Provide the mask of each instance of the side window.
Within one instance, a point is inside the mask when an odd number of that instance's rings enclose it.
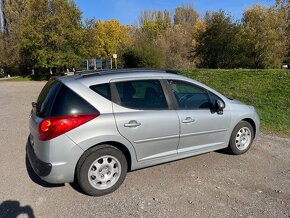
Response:
[[[165,96],[160,83],[158,80],[141,80],[139,81],[132,81],[120,82],[116,83],[117,90],[119,95],[122,106],[130,108],[148,110],[153,109],[167,109],[168,107]]]
[[[199,87],[192,84],[186,82],[173,80],[168,81],[172,91],[174,94],[180,109],[205,109],[210,108],[210,103],[207,91]]]
[[[95,92],[107,99],[110,100],[111,100],[111,94],[110,87],[109,83],[104,83],[106,84],[101,84],[90,86],[90,90],[91,89]]]

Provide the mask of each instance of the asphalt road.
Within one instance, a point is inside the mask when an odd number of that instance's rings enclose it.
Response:
[[[248,153],[240,156],[234,156],[221,152],[213,152],[198,156],[129,173],[124,183],[116,192],[99,198],[87,196],[78,191],[77,186],[68,184],[55,186],[41,182],[33,173],[25,161],[25,147],[28,134],[28,118],[31,107],[31,102],[35,100],[44,84],[43,82],[0,82],[0,203],[0,217],[26,217],[264,217],[290,217],[290,139],[277,137],[272,135],[262,134]]]

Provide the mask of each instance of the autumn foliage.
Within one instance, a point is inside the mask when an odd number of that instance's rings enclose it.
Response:
[[[192,4],[187,5],[176,8],[173,14],[168,11],[144,11],[140,16],[136,25],[123,25],[117,20],[104,21],[92,19],[82,20],[82,14],[73,0],[0,0],[1,5],[0,34],[0,68],[11,73],[31,73],[31,69],[45,73],[52,71],[57,73],[74,68],[78,69],[83,59],[98,58],[106,59],[111,58],[114,53],[118,53],[119,67],[147,67],[188,69],[197,67],[208,68],[281,68],[283,63],[289,63],[290,52],[289,47],[289,0],[277,1],[272,7],[263,7],[257,4],[250,7],[245,10],[241,20],[237,21],[228,13],[221,10],[216,12],[207,12],[203,16],[197,13]]]

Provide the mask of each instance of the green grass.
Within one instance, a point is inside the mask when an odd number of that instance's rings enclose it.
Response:
[[[31,81],[31,77],[25,76],[27,77],[18,76],[20,77],[12,77],[8,79],[2,80],[0,80],[0,81],[5,82],[9,81],[8,82],[12,81],[10,82],[19,81]]]
[[[196,70],[186,71],[182,71],[183,75],[190,77],[211,87],[223,94],[255,107],[260,117],[262,130],[266,132],[274,132],[280,134],[290,136],[290,71],[284,70],[245,70],[241,69],[237,70],[219,70],[197,69]]]

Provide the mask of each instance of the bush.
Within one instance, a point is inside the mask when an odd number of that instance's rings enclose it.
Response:
[[[128,47],[125,51],[122,56],[124,64],[124,67],[131,68],[145,67],[148,68],[164,68],[165,66],[165,56],[162,50],[152,44],[148,43],[143,43],[141,44],[137,44],[131,47]]]

